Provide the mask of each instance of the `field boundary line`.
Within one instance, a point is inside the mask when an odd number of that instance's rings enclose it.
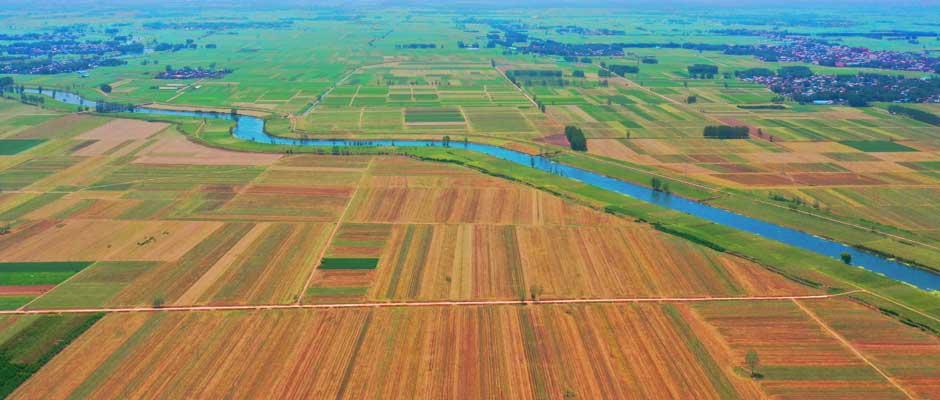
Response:
[[[497,66],[492,67],[497,70],[501,76],[505,79],[514,87],[534,106],[538,109],[539,107],[538,103],[519,85],[515,83],[506,75],[505,71],[502,70]]]
[[[169,177],[147,178],[115,183],[98,185],[91,185],[80,189],[74,192],[67,192],[70,193],[75,193],[80,191],[95,190],[101,188],[146,182],[151,182],[164,180],[179,179],[178,175]],[[203,172],[200,172],[201,175],[208,175],[238,172],[254,168],[258,168],[258,166],[239,166],[235,168],[217,171],[215,170]],[[193,173],[194,176],[196,173]]]
[[[822,300],[840,297],[863,291],[854,290],[847,292],[832,294],[785,296],[706,297],[643,297],[609,298],[558,299],[538,300],[463,300],[363,302],[357,303],[293,304],[192,306],[134,307],[113,307],[70,309],[1,310],[0,315],[68,314],[85,313],[170,312],[193,311],[229,311],[262,310],[372,308],[442,307],[453,306],[496,306],[515,305],[519,306],[573,304],[624,304],[647,303],[686,303],[736,301],[779,301]]]
[[[793,303],[796,305],[805,313],[810,317],[823,329],[831,336],[836,339],[877,372],[900,391],[909,399],[913,399],[916,398],[897,382],[867,358],[846,339],[831,328],[814,313],[799,302],[799,299],[792,299]]]
[[[329,235],[325,240],[322,250],[316,259],[317,264],[313,266],[297,299],[296,304],[300,306],[312,281],[313,277],[337,233],[354,201],[362,185],[369,175],[375,157],[372,157],[362,174],[356,188],[352,194],[342,212],[336,222]]]
[[[44,297],[58,288],[63,285],[72,280],[77,276],[92,268],[97,262],[93,262],[81,270],[65,279],[54,286],[45,292],[36,297],[32,299],[28,302],[17,308],[16,310],[25,310],[28,306]]]

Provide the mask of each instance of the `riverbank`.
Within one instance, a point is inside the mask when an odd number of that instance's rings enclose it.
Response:
[[[858,289],[867,291],[849,296],[905,323],[936,334],[940,333],[940,302],[936,293],[928,292],[862,268],[850,267],[838,260],[704,220],[700,218],[579,182],[537,169],[520,167],[515,163],[453,147],[391,147],[357,146],[343,148],[342,154],[382,154],[408,156],[425,161],[455,163],[494,176],[519,182],[594,208],[651,224],[659,230],[701,244],[749,259],[796,282],[835,293]],[[311,148],[243,141],[232,137],[225,138],[194,135],[192,139],[205,145],[227,149],[251,152],[283,152],[332,154],[332,148]]]
[[[205,144],[234,150],[268,152],[312,152],[324,154],[398,154],[434,161],[458,163],[493,175],[515,180],[595,207],[650,223],[659,230],[754,260],[792,279],[811,286],[835,292],[858,288],[872,291],[898,302],[892,306],[876,305],[930,330],[937,330],[938,315],[936,296],[911,286],[917,285],[927,289],[940,288],[940,275],[932,274],[868,253],[798,231],[702,204],[696,201],[653,191],[647,187],[629,183],[614,176],[602,175],[547,158],[474,142],[452,143],[448,148],[438,141],[366,140],[309,140],[269,136],[264,131],[264,121],[260,118],[245,116],[239,118],[230,133],[217,131],[207,135],[197,128],[190,136]],[[177,122],[188,117],[228,120],[236,119],[230,114],[213,114],[140,108],[133,114],[118,115]],[[890,279],[865,269],[848,266],[837,260],[841,252],[848,252],[866,267],[882,271],[898,280]],[[904,311],[905,306],[919,310],[924,320]]]

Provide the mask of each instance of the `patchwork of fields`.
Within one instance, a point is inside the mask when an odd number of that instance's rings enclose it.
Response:
[[[904,355],[915,348],[922,354],[940,354],[938,339],[846,300],[818,300],[821,291],[786,278],[754,262],[670,236],[641,223],[603,213],[547,193],[461,167],[394,156],[242,155],[189,143],[172,127],[128,120],[97,119],[78,130],[45,135],[46,142],[7,157],[23,157],[7,171],[35,162],[29,155],[43,149],[42,159],[68,160],[42,174],[20,176],[18,188],[0,196],[10,232],[0,237],[0,306],[9,310],[104,310],[104,314],[0,315],[0,361],[19,372],[2,388],[14,398],[189,396],[193,397],[254,397],[275,392],[277,397],[460,396],[480,398],[607,397],[623,396],[720,398],[796,397],[825,392],[833,399],[864,393],[871,398],[896,398],[904,392],[927,394],[936,389],[935,357],[920,358],[914,369]],[[379,304],[391,301],[542,301],[608,298],[662,298],[659,304],[452,305],[381,308],[264,310],[271,305]],[[753,380],[744,373],[743,354],[749,350],[761,355],[763,380]],[[799,302],[746,300],[685,303],[684,299],[762,298],[766,296],[807,298]],[[105,314],[119,307],[144,307],[157,312]],[[28,131],[76,117],[63,115],[18,132]],[[158,312],[163,307],[204,307],[205,311]],[[851,329],[861,319],[869,330]]]
[[[681,196],[940,270],[940,141],[936,125],[895,113],[890,100],[871,101],[866,107],[799,102],[737,77],[751,69],[803,66],[818,74],[897,74],[926,81],[928,73],[762,60],[745,46],[829,37],[833,43],[936,55],[935,36],[923,33],[936,12],[919,9],[916,16],[832,11],[818,5],[802,14],[744,9],[515,8],[456,5],[314,7],[297,11],[278,4],[245,11],[238,4],[195,11],[174,6],[116,13],[106,3],[43,12],[44,3],[0,11],[0,69],[22,62],[63,61],[62,55],[34,57],[18,47],[37,38],[35,55],[64,50],[73,65],[52,65],[62,73],[12,74],[15,84],[0,88],[0,398],[940,399],[940,305],[937,296],[840,262],[586,185],[560,176],[460,150],[460,142],[485,142],[656,188],[661,196]],[[440,139],[442,146],[391,150],[374,146],[290,147],[235,138],[232,119],[209,119],[200,110],[264,119],[264,132],[301,139]],[[193,112],[194,116],[96,112],[15,89],[52,87],[125,110],[124,103]],[[747,139],[705,139],[710,126],[740,126]],[[143,48],[96,53],[97,48],[139,42]],[[718,69],[707,77],[688,68],[701,63]],[[922,112],[940,114],[940,105],[909,105]],[[574,151],[582,131],[587,151]]]

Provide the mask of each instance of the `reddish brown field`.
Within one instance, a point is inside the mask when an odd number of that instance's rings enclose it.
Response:
[[[79,156],[96,156],[101,155],[126,142],[145,139],[164,129],[169,125],[165,123],[155,123],[137,120],[123,119],[115,119],[99,127],[95,128],[80,135],[76,138],[86,140],[94,140],[94,143],[77,151],[73,154]]]
[[[815,301],[803,304],[886,373],[915,395],[924,398],[940,398],[940,339],[933,335],[928,334],[887,318],[871,309],[850,301],[838,300]]]
[[[397,225],[381,258],[374,287],[369,291],[370,297],[377,299],[514,299],[530,296],[533,288],[544,298],[704,296],[789,295],[812,293],[809,289],[786,280],[752,263],[680,241],[644,227],[604,227],[453,225]]]
[[[754,351],[759,355],[761,366],[759,371],[763,376],[761,384],[766,392],[775,398],[790,399],[852,399],[862,397],[868,399],[898,399],[905,398],[904,394],[889,382],[873,368],[792,302],[719,302],[697,304],[692,308],[706,323],[713,326],[722,340],[730,348],[739,367],[744,369],[745,352]],[[881,325],[898,323],[871,312],[868,321]],[[859,321],[852,321],[862,330],[870,329],[872,325]],[[812,301],[806,301],[807,307],[816,307]]]
[[[212,212],[211,216],[216,218],[247,219],[261,221],[304,221],[323,222],[336,221],[352,195],[354,189],[347,187],[314,187],[292,186],[251,186],[237,194],[222,207]]]
[[[37,296],[49,291],[56,286],[54,285],[16,285],[12,286],[0,286],[0,296],[21,295],[28,295]]]
[[[107,123],[109,119],[82,114],[69,114],[64,116],[48,121],[18,133],[14,138],[52,138],[61,137],[64,132],[69,132],[72,128],[79,127],[85,127],[92,128]],[[73,133],[82,133],[80,131]]]
[[[752,381],[735,376],[729,369],[715,369],[709,354],[691,350],[685,324],[656,305],[639,306],[451,307],[398,310],[380,309],[230,313],[172,313],[149,317],[141,314],[109,316],[16,391],[11,398],[61,398],[68,396],[99,398],[367,398],[409,398],[526,399],[574,397],[581,398],[685,398],[708,399],[732,396],[750,398],[760,396]],[[71,366],[80,360],[81,368]]]
[[[135,159],[135,163],[152,164],[175,164],[198,165],[271,165],[283,156],[276,154],[249,153],[229,151],[202,146],[192,142],[180,135],[162,138],[155,144],[149,147]]]
[[[790,185],[794,182],[789,178],[775,174],[751,173],[745,173],[743,174],[716,174],[715,177],[733,182],[739,184],[745,185],[768,186],[775,186]]]
[[[36,232],[28,237],[6,235],[0,241],[0,261],[72,261],[79,260],[100,261],[104,260],[125,261],[169,261],[177,259],[202,240],[221,226],[220,222],[184,221],[166,221],[71,220],[57,223],[52,228]]]
[[[869,176],[850,173],[799,173],[797,174],[792,174],[794,181],[801,185],[822,186],[853,185],[878,185],[884,182]]]
[[[403,158],[378,158],[373,164],[369,175],[363,182],[356,197],[353,201],[347,221],[363,223],[477,223],[500,224],[623,224],[623,220],[570,203],[541,191],[495,178],[482,175],[469,169],[446,165],[429,164]]]

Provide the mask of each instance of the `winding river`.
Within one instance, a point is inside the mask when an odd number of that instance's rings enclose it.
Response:
[[[666,195],[648,188],[557,162],[545,157],[530,155],[496,146],[474,143],[452,142],[451,147],[477,152],[525,166],[545,171],[644,201],[699,217],[712,222],[744,231],[833,258],[839,259],[844,252],[850,254],[852,264],[926,290],[940,290],[940,275],[902,263],[886,257],[800,231],[707,205],[677,196]],[[236,120],[236,125],[232,135],[240,139],[262,143],[296,146],[344,147],[349,146],[420,147],[443,145],[439,140],[367,140],[295,139],[271,136],[264,132],[264,122],[261,118],[249,116],[234,116],[228,113],[184,111],[139,107],[134,109],[134,113],[231,120]],[[96,103],[67,92],[56,92],[46,89],[42,94],[53,97],[61,102],[94,108]],[[36,90],[27,89],[31,93],[40,93]]]

